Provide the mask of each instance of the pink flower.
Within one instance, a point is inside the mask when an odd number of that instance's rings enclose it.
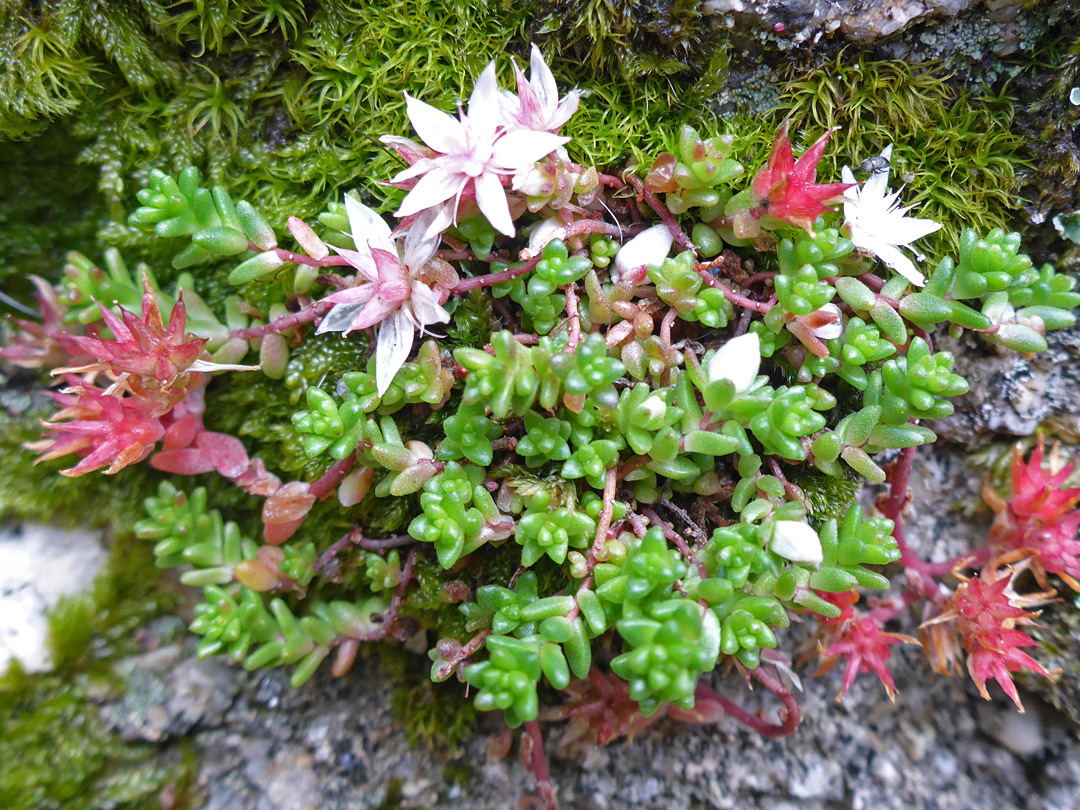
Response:
[[[38,462],[76,453],[83,457],[77,465],[61,472],[72,478],[107,466],[106,474],[112,474],[145,458],[164,435],[165,430],[148,402],[135,397],[118,398],[91,386],[83,385],[77,377],[68,374],[67,381],[72,387],[61,393],[48,393],[64,408],[44,424],[45,429],[58,433],[55,439],[47,439],[28,445],[31,449],[43,451]]]
[[[393,178],[391,184],[410,189],[395,216],[406,218],[419,215],[423,223],[422,237],[429,237],[440,233],[456,220],[463,200],[474,199],[480,211],[499,232],[512,236],[515,232],[505,188],[508,181],[569,140],[549,132],[521,129],[507,132],[500,106],[505,103],[497,86],[494,61],[483,71],[471,95],[467,113],[460,111],[457,119],[406,94],[407,112],[416,132],[430,149],[430,154],[420,145],[397,138],[383,138],[412,164]]]
[[[536,44],[531,46],[530,61],[530,77],[527,81],[524,72],[515,65],[518,94],[503,92],[503,116],[508,131],[519,129],[555,133],[573,116],[579,106],[580,94],[578,90],[573,90],[560,100],[555,79]]]
[[[346,333],[379,325],[376,352],[376,386],[380,396],[384,393],[411,352],[416,328],[422,332],[432,323],[448,323],[451,317],[442,306],[457,280],[456,274],[446,263],[434,259],[440,237],[425,238],[418,228],[407,229],[400,251],[387,225],[376,213],[351,196],[346,196],[346,206],[356,250],[336,249],[357,271],[357,285],[329,295],[324,300],[335,304],[320,324],[317,332],[342,331]]]
[[[985,683],[991,678],[997,681],[1019,710],[1024,711],[1011,675],[1025,669],[1046,677],[1051,676],[1048,671],[1020,648],[1037,646],[1037,642],[1017,627],[1033,625],[1039,613],[1026,611],[1027,606],[1044,603],[1054,592],[1019,596],[1012,587],[1013,569],[1001,566],[999,561],[991,560],[979,574],[961,583],[948,601],[941,608],[941,614],[922,625],[930,643],[925,646],[937,671],[947,675],[950,667],[956,666],[957,648],[954,636],[958,634],[964,650],[968,653],[967,669],[983,698],[990,699]]]

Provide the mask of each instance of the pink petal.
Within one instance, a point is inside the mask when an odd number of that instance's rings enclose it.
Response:
[[[368,328],[381,322],[399,309],[401,304],[400,300],[394,301],[388,301],[377,295],[356,315],[345,334],[358,330]]]
[[[366,303],[371,297],[374,292],[376,284],[372,283],[363,283],[357,286],[348,288],[334,293],[322,299],[323,301],[338,304],[347,304]]]
[[[368,247],[364,242],[357,246],[361,249],[359,250],[351,250],[343,248],[338,248],[331,245],[335,252],[342,256],[355,269],[366,279],[374,282],[377,278],[377,272]]]

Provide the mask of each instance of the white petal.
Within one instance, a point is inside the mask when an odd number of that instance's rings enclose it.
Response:
[[[852,184],[857,182],[852,171],[848,166],[843,166],[841,170],[842,182]],[[853,192],[853,197],[857,198],[857,187],[844,192],[846,196],[849,192]]]
[[[353,194],[345,194],[345,205],[352,236],[357,245],[362,241],[366,242],[369,246],[395,253],[390,226],[374,211],[362,203]]]
[[[404,241],[402,251],[402,260],[404,265],[411,270],[416,271],[423,267],[437,252],[441,239],[441,232],[433,236],[427,234],[430,216],[426,210],[422,218],[417,218],[404,232]]]
[[[530,59],[530,83],[533,87],[545,112],[553,111],[558,102],[558,90],[553,74],[547,65],[539,48],[534,43],[531,48]]]
[[[428,104],[405,93],[408,116],[416,132],[427,145],[438,152],[449,153],[461,151],[465,140],[462,124],[450,115]]]
[[[448,323],[450,319],[449,313],[440,305],[434,292],[420,281],[413,282],[410,300],[413,312],[419,325],[423,327],[433,323]]]
[[[709,381],[728,380],[734,385],[736,394],[748,390],[758,376],[761,361],[760,338],[756,332],[748,332],[725,343],[711,358],[706,369],[706,375]]]
[[[773,552],[798,565],[813,567],[820,565],[823,560],[823,551],[819,536],[814,529],[807,524],[799,521],[778,520],[774,522],[773,535],[768,548]]]
[[[469,101],[467,125],[470,131],[469,142],[475,144],[489,139],[494,133],[501,119],[499,115],[501,94],[498,87],[494,59],[485,67],[475,85]]]
[[[831,340],[840,337],[843,333],[843,323],[841,319],[841,309],[835,304],[830,303],[822,307],[819,311],[832,313],[837,316],[836,320],[819,327],[810,330],[813,335],[822,340]]]
[[[888,192],[888,179],[890,171],[887,161],[885,167],[881,170],[872,172],[870,176],[863,187],[862,193],[873,198],[884,198]],[[891,159],[893,145],[889,144],[881,153],[881,157],[888,161]]]
[[[543,220],[534,227],[529,235],[528,250],[534,254],[538,252],[552,240],[557,238],[562,239],[565,235],[565,224],[557,217],[550,217]]]
[[[519,130],[502,136],[495,142],[491,163],[509,172],[515,172],[533,163],[549,154],[563,144],[569,142],[570,138],[549,133],[526,130]]]
[[[349,328],[355,317],[365,306],[366,302],[351,304],[339,304],[333,307],[323,319],[316,330],[316,334],[322,334],[328,332],[342,332]]]
[[[454,221],[456,209],[452,202],[445,202],[439,205],[434,206],[422,212],[416,219],[416,226],[422,234],[422,238],[433,238],[440,237],[450,226]]]
[[[384,320],[379,327],[376,351],[376,377],[377,391],[380,396],[385,393],[397,372],[407,360],[411,350],[414,338],[414,329],[404,312],[399,310]]]
[[[615,258],[615,274],[620,277],[641,266],[659,266],[667,256],[673,243],[673,238],[669,229],[663,224],[652,227],[640,233],[621,247]]]
[[[488,171],[475,178],[475,188],[477,205],[488,221],[497,231],[509,236],[513,236],[515,232],[506,197],[505,191],[497,175]]]
[[[932,220],[908,217],[902,217],[890,222],[887,231],[889,241],[895,245],[907,245],[916,240],[939,230],[943,225]]]
[[[395,216],[402,217],[414,214],[450,199],[459,193],[467,179],[463,175],[447,172],[439,167],[420,178],[416,185],[405,197]]]
[[[887,243],[880,242],[871,247],[866,248],[875,254],[891,268],[917,286],[923,286],[926,280],[924,275],[916,268],[914,264],[899,248]]]

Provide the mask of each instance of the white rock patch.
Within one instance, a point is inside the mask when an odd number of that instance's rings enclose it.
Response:
[[[26,671],[43,672],[52,666],[46,642],[48,612],[62,596],[74,595],[89,588],[108,558],[98,534],[82,530],[70,531],[38,524],[28,524],[14,527],[0,527],[0,672],[16,657]]]

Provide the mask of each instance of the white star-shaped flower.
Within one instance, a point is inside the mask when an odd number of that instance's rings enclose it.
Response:
[[[400,184],[415,179],[415,183],[402,202],[396,216],[428,215],[424,236],[435,235],[455,220],[462,199],[474,198],[480,211],[499,232],[513,237],[515,231],[504,184],[570,139],[550,133],[523,129],[507,132],[502,115],[505,102],[497,84],[493,61],[483,71],[470,97],[467,114],[463,110],[456,118],[406,94],[407,113],[416,132],[433,152],[425,157],[422,149],[415,149],[415,162],[392,179],[391,184]],[[400,150],[401,139],[383,139]]]
[[[402,245],[398,245],[385,221],[369,208],[351,196],[346,195],[346,208],[356,249],[335,248],[357,271],[356,284],[322,299],[335,305],[321,322],[317,332],[342,331],[346,334],[352,331],[377,326],[376,363],[376,384],[379,395],[384,394],[397,372],[407,360],[413,346],[415,330],[419,329],[422,335],[429,324],[449,322],[450,316],[443,307],[449,289],[439,284],[433,289],[422,275],[426,267],[433,260],[440,238],[423,238],[417,230],[405,231]]]
[[[885,166],[872,172],[870,177],[861,187],[853,186],[844,193],[844,213],[851,240],[856,247],[878,257],[894,270],[919,287],[925,285],[925,277],[899,248],[907,247],[920,262],[924,258],[910,243],[940,229],[941,224],[928,219],[922,219],[906,216],[911,206],[903,207],[898,202],[899,191],[891,193],[887,186],[889,173],[888,164],[893,148],[891,144],[880,153]],[[854,173],[846,165],[842,170],[842,178],[845,183],[855,183]]]

